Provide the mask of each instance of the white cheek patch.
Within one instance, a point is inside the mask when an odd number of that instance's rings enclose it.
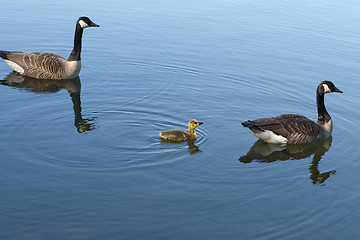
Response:
[[[90,26],[82,20],[81,21],[80,19],[79,24],[81,27],[82,28],[86,28]]]
[[[330,93],[331,91],[327,84],[323,84],[324,92],[325,93]]]

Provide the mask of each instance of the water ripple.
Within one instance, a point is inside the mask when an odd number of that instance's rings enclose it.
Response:
[[[168,114],[155,112],[150,108],[135,106],[131,108],[127,108],[110,111],[105,111],[97,112],[98,119],[111,119],[106,115],[112,115],[111,120],[102,123],[103,134],[97,140],[96,146],[111,152],[123,160],[120,160],[129,167],[138,167],[159,165],[177,161],[200,149],[205,143],[207,137],[205,131],[201,129],[197,129],[198,138],[196,142],[170,143],[165,143],[161,141],[158,135],[160,131],[172,128],[187,129],[187,120],[172,116]],[[114,131],[114,129],[121,129],[121,131]],[[134,157],[129,158],[130,155]]]

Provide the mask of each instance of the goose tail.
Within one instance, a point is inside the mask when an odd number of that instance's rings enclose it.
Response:
[[[256,129],[263,132],[264,130],[255,125],[255,123],[249,120],[241,123],[244,127],[246,127],[250,129]]]
[[[250,128],[256,126],[249,120],[247,121],[245,121],[241,123],[244,127],[246,127]]]
[[[0,51],[0,57],[5,60],[9,59],[7,57],[8,51]]]

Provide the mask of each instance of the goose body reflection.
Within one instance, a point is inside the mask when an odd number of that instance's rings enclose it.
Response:
[[[40,94],[43,93],[54,93],[59,91],[65,89],[69,92],[73,103],[74,116],[75,120],[74,124],[78,132],[82,133],[86,131],[90,131],[94,129],[94,123],[92,123],[93,119],[83,119],[81,111],[81,98],[80,100],[81,84],[79,77],[72,79],[67,80],[47,79],[40,79],[32,78],[17,74],[16,72],[12,72],[12,73],[8,75],[2,80],[0,82],[3,85],[26,90],[32,92]]]
[[[310,178],[313,184],[320,184],[326,182],[324,181],[337,172],[334,170],[322,173],[318,169],[318,165],[320,161],[324,155],[331,147],[332,138],[331,136],[326,139],[315,143],[305,144],[291,145],[287,145],[271,144],[267,143],[262,140],[258,140],[251,148],[247,154],[239,158],[239,161],[243,163],[259,162],[264,163],[269,163],[277,161],[296,160],[307,158],[313,155],[313,158],[309,169],[311,174]]]

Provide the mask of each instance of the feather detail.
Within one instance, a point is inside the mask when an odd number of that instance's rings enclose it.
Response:
[[[276,117],[270,118],[263,118],[251,121],[244,122],[243,125],[250,128],[250,129],[254,134],[259,136],[258,130],[265,131],[269,131],[277,135],[287,139],[287,144],[294,144],[307,143],[319,140],[329,136],[330,134],[321,126],[317,123],[312,121],[304,116],[295,114],[284,114]],[[262,139],[265,141],[269,142],[269,139]]]
[[[26,76],[35,78],[54,79],[68,79],[70,75],[73,78],[77,76],[75,73],[80,71],[80,69],[71,69],[70,73],[66,67],[67,65],[65,59],[58,55],[50,53],[42,53],[36,52],[32,53],[26,52],[8,52],[6,55],[6,61],[11,61],[9,62],[14,63],[22,68],[24,72],[20,73]],[[19,72],[18,70],[12,67],[15,71]]]

